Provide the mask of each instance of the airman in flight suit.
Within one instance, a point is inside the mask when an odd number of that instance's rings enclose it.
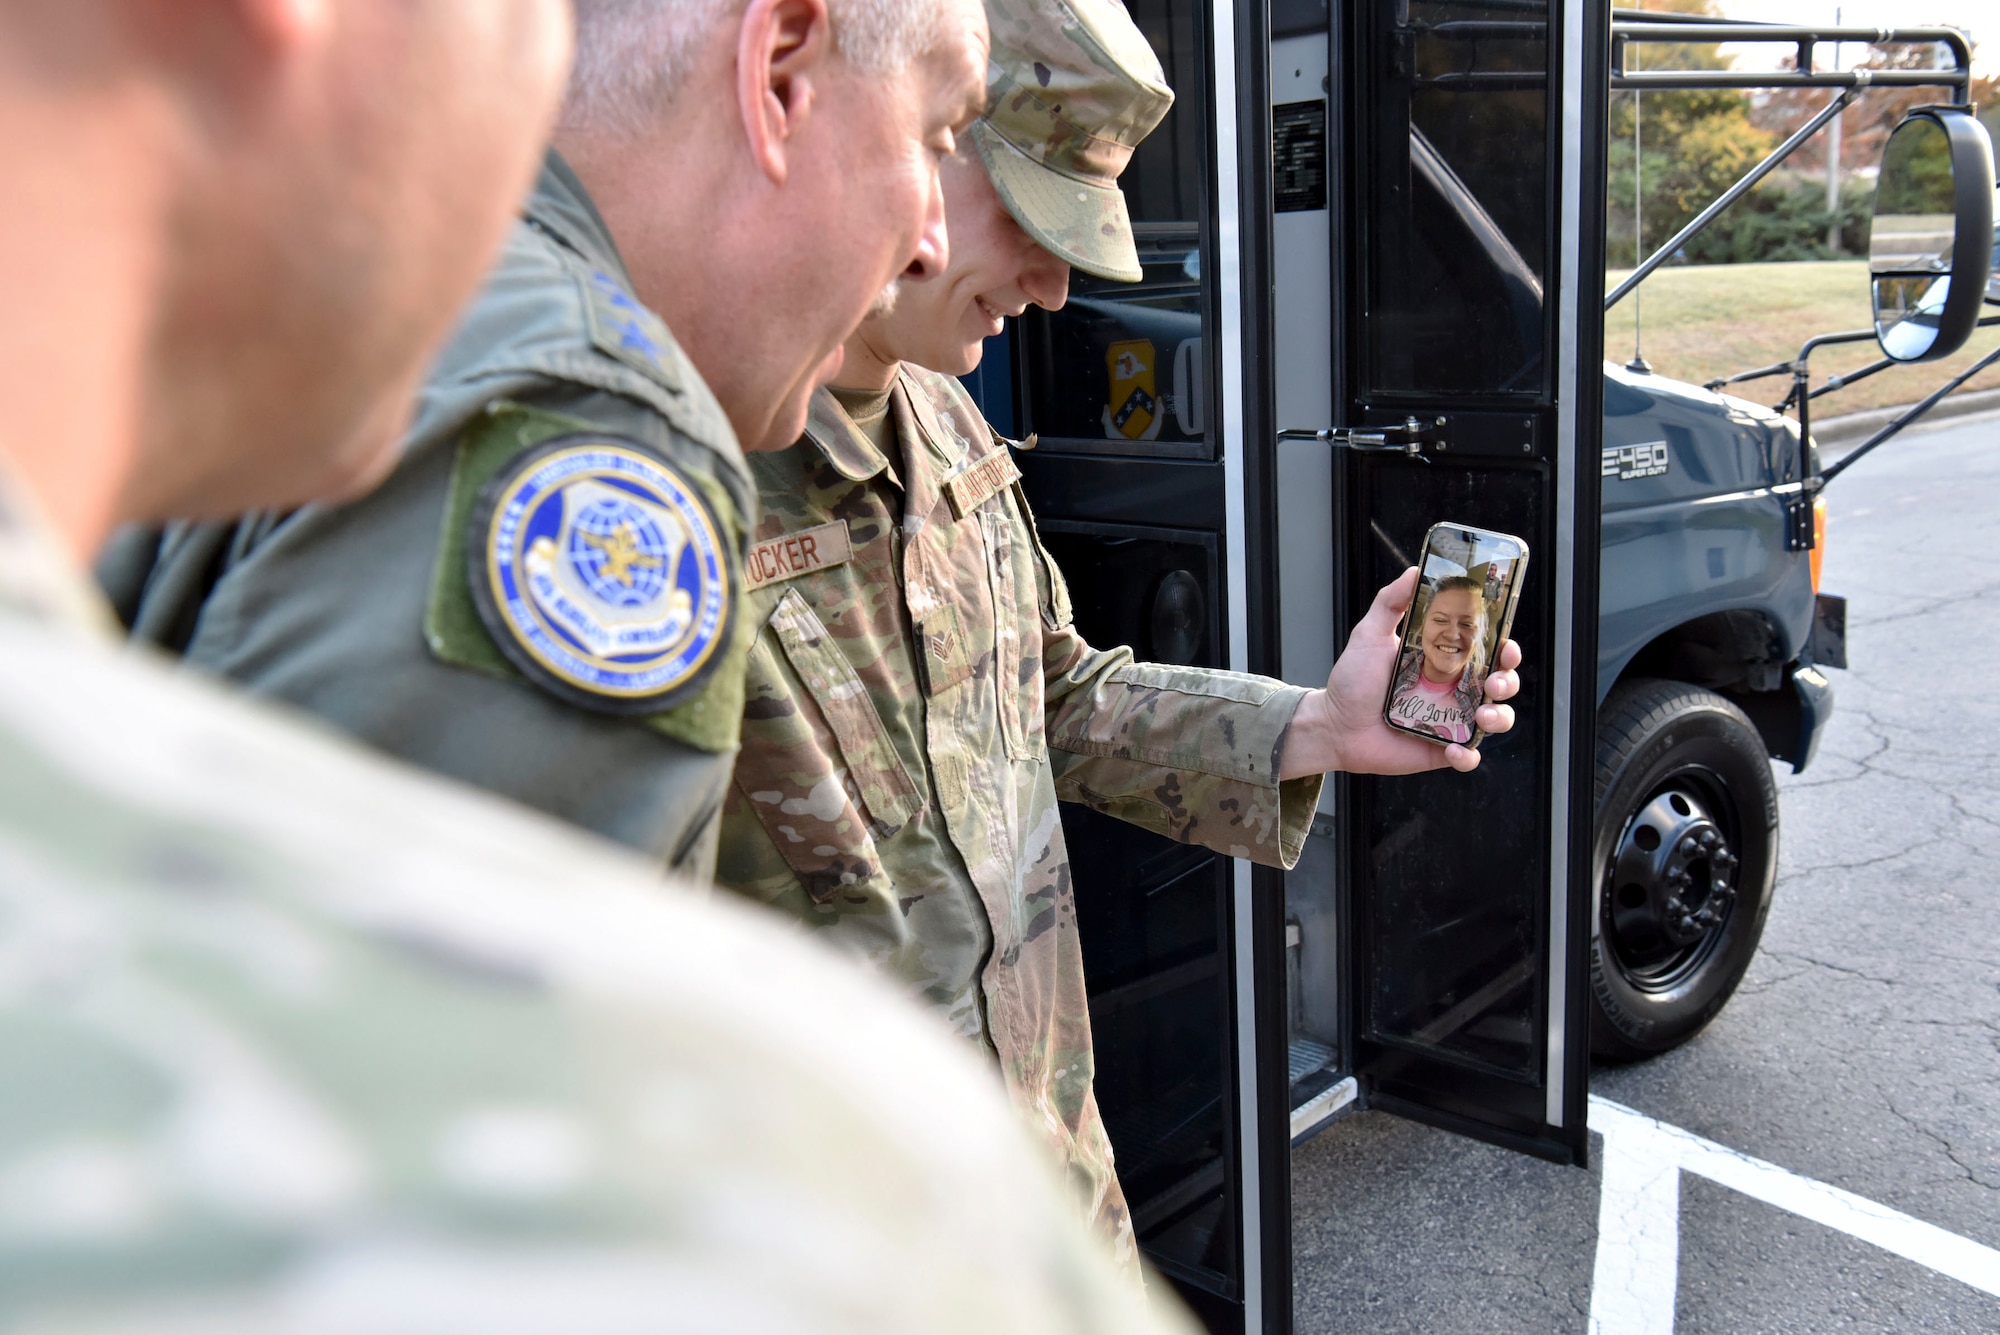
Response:
[[[384,751],[521,801],[707,876],[743,707],[742,555],[757,509],[742,450],[796,438],[815,368],[836,350],[886,283],[935,271],[946,256],[936,162],[983,103],[984,21],[974,0],[903,0],[899,22],[846,34],[847,6],[821,12],[818,36],[789,55],[782,8],[762,0],[718,25],[699,7],[582,0],[578,65],[559,135],[497,266],[427,378],[394,475],[361,500],[127,534],[99,564],[100,576],[134,635],[265,695],[302,707]],[[764,123],[800,78],[814,89],[812,104],[776,128]],[[671,88],[645,62],[677,40],[685,48]],[[689,299],[734,275],[742,302]],[[789,221],[808,202],[837,216],[817,229]],[[818,169],[836,145],[855,181]],[[765,78],[768,98],[739,83]]]

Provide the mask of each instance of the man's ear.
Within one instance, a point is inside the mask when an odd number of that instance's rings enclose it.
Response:
[[[756,165],[775,184],[784,184],[789,170],[789,146],[808,118],[818,90],[818,81],[835,53],[831,23],[826,0],[749,0],[739,30],[737,73],[738,106]]]
[[[332,21],[333,4],[328,0],[231,0],[227,7],[235,10],[246,33],[260,48],[287,52],[321,41]]]
[[[268,97],[302,67],[308,67],[329,43],[338,20],[335,0],[145,0],[125,7],[145,25],[142,38],[154,54],[179,72],[198,105],[235,109]]]

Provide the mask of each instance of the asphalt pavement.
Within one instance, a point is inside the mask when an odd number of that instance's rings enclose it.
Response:
[[[1645,1116],[1594,1115],[1591,1170],[1553,1166],[1381,1114],[1361,1113],[1326,1130],[1294,1153],[1295,1319],[1299,1332],[1583,1332],[1630,1335],[1676,1332],[2000,1331],[1999,1283],[2000,1230],[2000,878],[1993,860],[2000,852],[2000,414],[1917,429],[1882,447],[1830,486],[1823,589],[1849,598],[1849,671],[1833,673],[1838,705],[1815,762],[1800,776],[1781,764],[1781,874],[1760,952],[1735,999],[1709,1029],[1681,1049],[1642,1065],[1594,1069],[1591,1092]],[[1672,1145],[1730,1169],[1736,1153],[1757,1160],[1732,1187],[1714,1170],[1633,1176],[1632,1152]],[[1599,1248],[1607,1145],[1600,1124],[1615,1137],[1612,1210]],[[1633,1225],[1629,1205],[1664,1210],[1664,1230]],[[1950,1277],[1953,1258],[1973,1281]]]

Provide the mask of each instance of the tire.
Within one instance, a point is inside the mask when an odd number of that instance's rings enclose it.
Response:
[[[1677,1047],[1705,1027],[1728,1001],[1752,962],[1768,914],[1775,877],[1779,818],[1776,786],[1761,737],[1741,709],[1717,693],[1669,680],[1632,680],[1616,685],[1601,707],[1595,776],[1597,884],[1594,899],[1591,967],[1593,1055],[1613,1061],[1640,1060]]]

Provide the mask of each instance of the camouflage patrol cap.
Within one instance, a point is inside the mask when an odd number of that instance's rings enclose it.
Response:
[[[1076,267],[1105,278],[1134,282],[1142,278],[1127,208],[1116,181],[1138,144],[1164,117],[1174,101],[1157,58],[1118,0],[986,0],[991,37],[987,113],[973,127],[972,136],[1000,200],[1028,233],[1048,251]]]

